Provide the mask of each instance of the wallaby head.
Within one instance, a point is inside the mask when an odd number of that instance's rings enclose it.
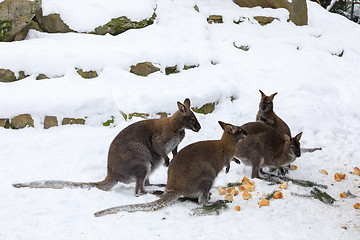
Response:
[[[177,102],[178,108],[181,115],[180,125],[184,128],[193,130],[194,132],[198,132],[201,128],[201,127],[196,117],[192,111],[191,112],[190,104],[190,100],[187,98],[186,98],[183,104],[179,102]]]
[[[265,95],[261,90],[259,90],[261,94],[261,100],[259,106],[259,110],[261,110],[263,112],[269,112],[273,110],[273,100],[277,92],[269,96]]]
[[[285,143],[284,146],[284,153],[285,153],[290,156],[293,156],[294,158],[294,159],[301,156],[300,144],[300,140],[302,135],[302,132],[301,132],[292,138],[286,134],[284,134]]]
[[[241,127],[232,125],[228,123],[225,123],[221,121],[218,121],[221,127],[224,131],[222,139],[227,138],[233,139],[236,143],[240,140],[244,139],[246,137],[247,133],[245,130],[241,129]]]
[[[261,94],[261,100],[259,104],[259,108],[258,112],[256,116],[256,121],[262,122],[274,128],[278,131],[281,136],[285,133],[291,136],[291,132],[289,127],[288,126],[281,118],[276,115],[273,109],[273,102],[274,96],[278,93],[275,93],[269,96],[265,95],[261,90],[259,90]]]

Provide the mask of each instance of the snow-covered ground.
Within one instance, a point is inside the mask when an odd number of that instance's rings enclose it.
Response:
[[[138,5],[126,4],[123,9],[121,1],[76,1],[43,0],[44,13],[59,13],[71,28],[81,31],[89,31],[113,18],[124,14],[135,20],[150,17],[156,7],[157,18],[154,24],[144,29],[130,30],[118,36],[101,36],[71,33],[65,34],[50,34],[31,31],[25,41],[0,44],[0,66],[17,72],[22,70],[31,76],[15,83],[0,83],[0,118],[29,113],[34,117],[35,127],[16,131],[0,128],[0,181],[1,200],[0,205],[0,239],[223,239],[357,239],[360,232],[360,210],[355,210],[352,205],[360,201],[359,176],[349,174],[355,166],[360,167],[358,144],[360,132],[360,113],[357,96],[360,86],[360,27],[341,16],[327,12],[314,2],[308,1],[309,26],[298,27],[287,21],[288,12],[282,9],[239,8],[230,0],[132,0]],[[255,178],[256,189],[251,200],[246,201],[237,195],[227,210],[216,216],[190,216],[197,203],[181,202],[155,212],[124,213],[98,218],[92,215],[98,210],[119,205],[152,201],[158,198],[152,195],[134,197],[134,184],[118,184],[110,193],[95,189],[14,189],[12,183],[51,179],[78,181],[97,181],[105,178],[107,150],[112,140],[123,128],[139,119],[125,121],[119,113],[146,112],[153,116],[159,111],[176,112],[176,102],[189,97],[195,107],[201,107],[204,103],[217,102],[215,111],[208,115],[196,115],[202,127],[200,133],[188,132],[179,148],[200,140],[220,138],[222,133],[218,120],[240,125],[255,119],[260,97],[259,88],[268,94],[279,92],[274,101],[275,111],[291,128],[293,135],[303,130],[302,147],[323,147],[322,151],[304,154],[293,163],[299,167],[288,174],[293,178],[309,180],[328,185],[327,192],[337,200],[333,205],[327,205],[317,200],[298,197],[291,193],[306,194],[312,190],[289,183],[282,200],[272,200],[270,206],[259,208],[257,204],[263,193],[270,193],[279,187]],[[232,163],[230,173],[220,172],[212,191],[212,200],[224,199],[215,188],[251,175],[251,168]],[[42,120],[47,114],[59,117],[88,117],[86,126],[62,126],[43,130]],[[163,70],[143,78],[129,73],[130,66],[147,60],[159,66]],[[167,66],[199,65],[199,67],[168,76],[163,73]],[[166,168],[162,166],[149,178],[152,183],[166,183]],[[83,79],[75,72],[76,68],[98,71],[99,77],[92,79]],[[261,27],[252,17],[259,15],[274,16],[280,19]],[[223,15],[224,24],[208,24],[206,19],[211,14]],[[346,173],[346,179],[339,183],[334,180],[335,171]],[[116,123],[110,128],[101,125],[113,115]],[[341,199],[338,194],[349,191],[358,197]],[[52,78],[40,81],[34,79],[40,72]],[[241,50],[233,46],[249,46],[249,51]],[[329,176],[318,173],[322,169],[328,170]],[[243,23],[235,24],[241,17],[247,17]],[[239,212],[233,210],[237,204],[243,209]],[[195,3],[200,8],[199,12],[194,10]]]

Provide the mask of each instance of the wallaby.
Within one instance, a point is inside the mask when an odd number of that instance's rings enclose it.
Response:
[[[182,149],[173,159],[170,164],[168,170],[168,176],[166,188],[164,194],[160,196],[160,199],[153,202],[140,204],[127,205],[106,209],[95,213],[96,217],[123,211],[127,211],[131,212],[138,211],[153,211],[171,204],[181,197],[197,198],[199,204],[208,204],[209,193],[215,178],[224,166],[228,166],[233,157],[237,142],[245,138],[246,134],[240,127],[218,121],[224,131],[221,140],[216,140],[202,141],[191,144]]]
[[[256,121],[259,121],[264,123],[274,128],[283,136],[284,133],[291,137],[291,133],[289,128],[287,124],[280,118],[277,116],[273,110],[273,102],[274,96],[278,93],[275,93],[269,96],[265,95],[261,90],[259,90],[261,94],[261,100],[259,104],[259,108],[258,112],[256,116]]]
[[[282,167],[286,166],[293,162],[296,158],[301,156],[300,149],[300,139],[303,133],[301,132],[293,138],[286,134],[282,137],[275,129],[261,122],[251,122],[243,125],[240,127],[248,134],[246,138],[238,143],[235,151],[234,158],[241,161],[243,164],[252,166],[252,171],[251,178],[260,178],[259,172],[263,174],[261,168],[266,167],[275,167],[279,169],[282,174],[285,174]]]
[[[13,186],[19,188],[23,187],[38,188],[51,188],[76,187],[87,188],[96,187],[102,190],[108,191],[119,182],[126,183],[136,181],[135,195],[146,193],[143,185],[150,185],[149,178],[149,174],[155,170],[161,163],[163,158],[165,161],[165,165],[169,166],[169,159],[167,155],[171,150],[174,157],[177,153],[177,149],[179,144],[185,136],[185,129],[192,129],[195,133],[199,131],[201,127],[197,119],[190,108],[190,99],[185,99],[184,103],[177,102],[178,110],[171,117],[167,118],[144,120],[131,124],[120,132],[114,139],[110,146],[108,154],[107,175],[103,181],[97,182],[82,182],[56,181],[41,181],[35,182],[14,184]]]

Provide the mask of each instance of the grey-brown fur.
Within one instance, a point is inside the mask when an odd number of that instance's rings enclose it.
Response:
[[[273,109],[273,102],[274,96],[278,93],[275,93],[269,96],[265,95],[261,90],[259,90],[261,94],[261,99],[259,104],[259,108],[258,112],[256,116],[256,121],[259,121],[264,123],[274,128],[282,135],[285,133],[289,136],[291,137],[291,133],[289,128],[287,124],[279,117],[276,115]]]
[[[282,167],[287,166],[297,158],[301,156],[300,149],[300,140],[302,132],[297,135],[293,138],[290,138],[286,133],[284,136],[280,136],[278,132],[273,128],[261,122],[251,122],[241,126],[241,128],[248,133],[246,138],[238,143],[235,151],[234,158],[239,160],[246,165],[252,166],[252,171],[251,178],[260,178],[259,173],[263,167],[276,167],[284,174]]]
[[[161,196],[159,200],[150,203],[127,205],[111,208],[95,213],[95,216],[101,216],[114,213],[121,211],[151,211],[168,205],[175,202],[180,196],[198,199],[199,204],[207,204],[209,197],[209,193],[215,179],[218,174],[223,168],[228,166],[233,156],[237,142],[245,138],[246,134],[240,127],[225,123],[219,122],[224,131],[221,140],[216,140],[202,141],[191,144],[182,149],[173,159],[170,164],[168,170],[168,178],[165,193]]]
[[[135,194],[145,193],[144,185],[149,185],[149,174],[157,168],[161,164],[164,158],[166,167],[169,165],[168,153],[172,152],[174,157],[177,153],[177,147],[184,137],[185,133],[184,129],[190,129],[198,133],[201,127],[190,107],[190,100],[186,99],[183,104],[177,101],[178,111],[172,116],[168,118],[153,119],[140,121],[130,125],[121,131],[115,138],[110,146],[108,155],[107,174],[106,178],[100,182],[81,183],[64,181],[50,181],[34,182],[22,184],[14,184],[13,187],[29,187],[42,188],[47,187],[51,188],[74,187],[90,188],[95,187],[107,191],[119,182],[128,183],[135,181],[136,185]]]

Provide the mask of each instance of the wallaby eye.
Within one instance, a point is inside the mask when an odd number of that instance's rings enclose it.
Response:
[[[190,121],[192,123],[196,122],[195,121],[195,119],[191,118]]]

